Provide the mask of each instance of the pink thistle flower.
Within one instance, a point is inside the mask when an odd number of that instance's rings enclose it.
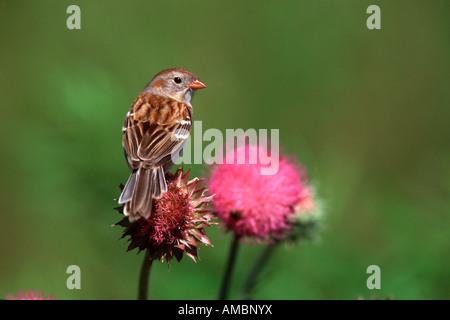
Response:
[[[233,231],[240,236],[262,240],[283,239],[291,227],[289,218],[295,211],[295,207],[305,198],[307,191],[306,182],[307,176],[304,168],[280,155],[279,160],[272,156],[272,161],[277,161],[278,171],[271,175],[263,175],[261,169],[267,167],[260,159],[260,154],[267,154],[266,150],[260,146],[251,146],[247,144],[238,148],[224,158],[223,164],[212,167],[209,185],[211,192],[215,194],[213,205],[214,211],[228,231]],[[245,150],[245,163],[239,164],[236,160]]]
[[[131,223],[127,216],[117,224],[126,228],[122,237],[129,236],[130,244],[127,251],[137,248],[141,251],[148,249],[151,259],[165,260],[169,263],[174,256],[179,262],[182,258],[184,253],[194,260],[198,255],[198,242],[208,245],[212,245],[203,229],[211,225],[213,216],[206,208],[213,196],[205,196],[206,188],[199,188],[203,181],[196,178],[189,182],[189,170],[185,174],[181,167],[174,174],[168,173],[166,177],[167,179],[168,191],[159,199],[155,199],[152,206],[152,213],[148,219],[142,218]],[[122,212],[123,206],[116,209]]]
[[[49,295],[46,299],[45,294],[45,292],[42,292],[42,294],[37,290],[33,290],[29,290],[24,292],[19,292],[15,295],[7,294],[6,297],[7,300],[56,300],[55,296],[51,295]]]

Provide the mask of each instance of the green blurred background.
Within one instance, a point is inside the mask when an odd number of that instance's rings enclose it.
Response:
[[[319,242],[279,248],[266,267],[254,295],[255,299],[349,299],[391,296],[395,299],[449,299],[450,127],[449,60],[450,54],[449,1],[221,1],[0,1],[0,42],[1,170],[0,209],[2,225],[0,236],[0,296],[34,287],[63,299],[135,299],[138,273],[143,255],[125,251],[128,244],[119,239],[122,228],[110,226],[120,220],[113,199],[119,196],[118,184],[126,181],[129,172],[122,153],[121,128],[125,114],[138,93],[157,72],[168,67],[183,67],[195,73],[209,87],[194,97],[195,120],[203,120],[203,129],[252,128],[280,129],[280,142],[285,153],[295,155],[305,164],[321,198],[326,202],[327,217]],[[196,264],[187,257],[169,269],[165,263],[155,263],[150,282],[150,299],[216,299],[231,236],[218,226],[206,230],[215,247],[200,247],[200,259]],[[242,244],[230,297],[237,298],[244,276],[263,247]],[[81,267],[81,290],[66,289],[66,267],[75,263]],[[375,264],[381,267],[381,290],[366,289],[366,267]],[[81,7],[81,30],[66,29],[67,7],[73,3]],[[372,4],[380,5],[382,30],[368,30],[366,8]],[[201,177],[207,171],[203,165],[192,165],[193,175]]]

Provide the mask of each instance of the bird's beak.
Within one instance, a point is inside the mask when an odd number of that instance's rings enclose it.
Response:
[[[189,87],[193,89],[199,89],[206,88],[206,86],[203,82],[198,79],[193,80],[190,84],[189,82],[188,88]]]

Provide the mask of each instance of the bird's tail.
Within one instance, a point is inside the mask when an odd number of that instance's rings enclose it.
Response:
[[[128,216],[130,221],[135,221],[142,217],[146,219],[150,217],[152,210],[152,205],[153,199],[159,199],[167,190],[167,184],[165,178],[163,167],[145,169],[147,168],[140,167],[132,172],[123,190],[118,202],[124,205],[124,214]]]

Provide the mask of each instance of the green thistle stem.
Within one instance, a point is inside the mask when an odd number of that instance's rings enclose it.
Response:
[[[145,252],[145,253],[140,272],[138,290],[138,300],[147,300],[148,285],[149,281],[150,271],[152,264],[153,260],[150,256],[150,254],[148,248]]]
[[[256,261],[253,265],[247,277],[243,287],[241,291],[241,295],[242,299],[246,300],[251,299],[251,292],[255,286],[258,280],[258,278],[263,268],[267,261],[268,261],[280,242],[281,241],[276,241],[271,244],[266,246]]]
[[[235,263],[239,246],[239,244],[240,236],[235,233],[233,237],[228,257],[228,259],[225,272],[223,277],[221,286],[218,298],[220,300],[226,300],[228,295],[229,287],[230,287],[231,279]]]

